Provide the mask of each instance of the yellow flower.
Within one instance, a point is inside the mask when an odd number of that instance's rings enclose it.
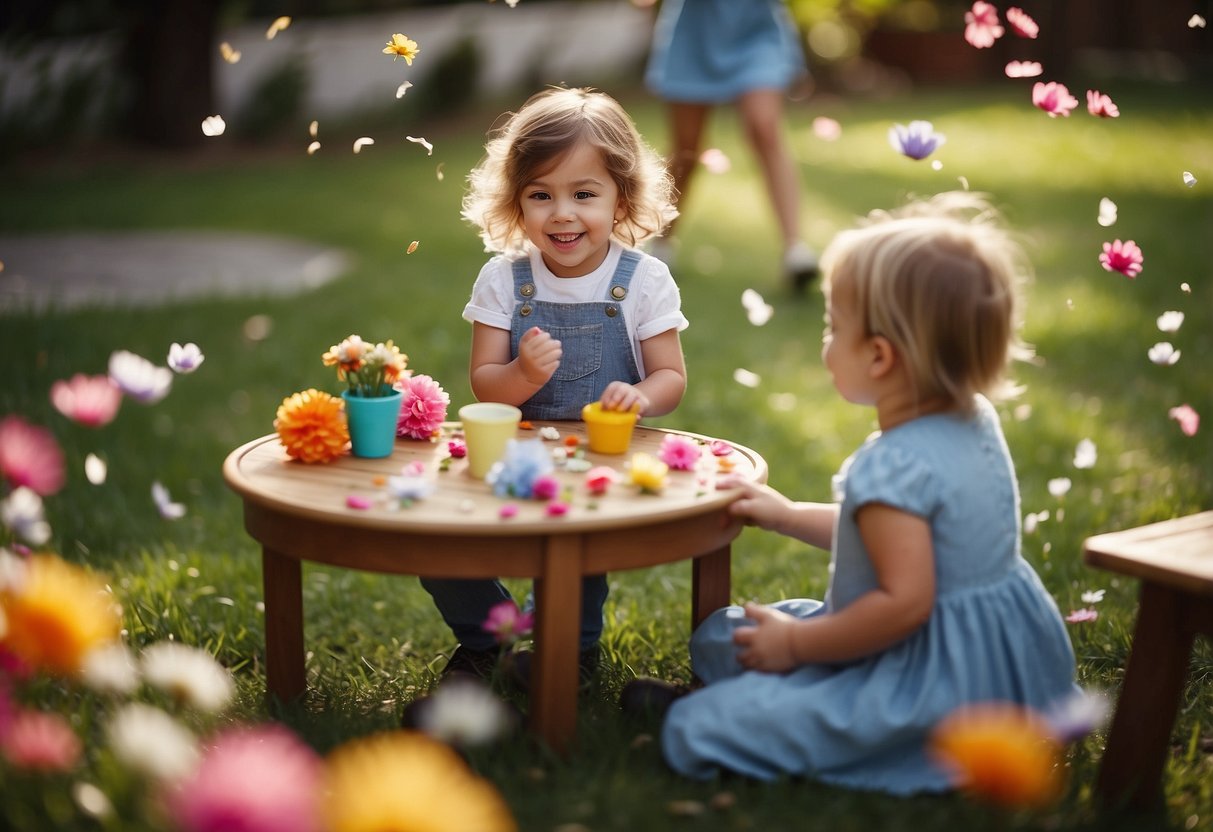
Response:
[[[327,831],[335,832],[514,832],[517,828],[505,802],[492,784],[476,775],[453,749],[423,734],[410,731],[391,731],[352,741],[334,750],[326,759],[323,814]]]
[[[274,425],[288,456],[308,463],[329,461],[345,453],[349,444],[349,434],[342,400],[327,393],[312,388],[285,398],[278,409]]]
[[[79,673],[85,656],[92,650],[117,640],[121,623],[120,612],[104,581],[82,568],[68,563],[53,555],[34,555],[28,560],[23,576],[0,594],[0,606],[7,621],[4,645],[24,661],[37,669],[67,675]]]
[[[1009,808],[1038,807],[1049,804],[1059,796],[1062,784],[1061,749],[1042,718],[1024,707],[1007,703],[987,703],[959,709],[938,724],[931,737],[930,750],[939,762],[955,773],[958,787],[979,798]]]
[[[632,456],[630,467],[630,482],[640,488],[643,493],[657,494],[662,491],[666,483],[666,478],[669,469],[668,465],[650,454],[639,452]]]
[[[392,40],[387,43],[386,47],[383,51],[384,54],[390,54],[394,55],[394,60],[398,57],[403,57],[407,64],[411,66],[413,60],[419,52],[418,44],[403,34],[397,33],[392,36]]]

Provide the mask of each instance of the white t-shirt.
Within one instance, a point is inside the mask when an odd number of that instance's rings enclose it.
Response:
[[[638,370],[642,379],[646,375],[640,345],[642,341],[672,329],[682,332],[690,324],[681,311],[679,290],[666,265],[661,260],[639,251],[640,259],[630,283],[627,295],[620,303],[628,329]],[[533,300],[560,303],[583,303],[607,300],[610,283],[624,248],[613,240],[604,262],[590,274],[572,278],[556,277],[546,266],[538,249],[530,247],[529,256],[536,291]],[[509,331],[516,300],[512,267],[513,259],[499,255],[492,258],[482,267],[462,316],[466,320]]]

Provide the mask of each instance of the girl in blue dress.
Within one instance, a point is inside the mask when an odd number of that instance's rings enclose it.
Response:
[[[943,194],[893,214],[879,213],[865,226],[839,234],[823,258],[827,316],[822,357],[838,392],[849,402],[875,408],[880,429],[846,460],[834,480],[835,503],[794,502],[769,487],[742,483],[731,511],[751,523],[832,551],[830,582],[824,603],[805,599],[719,610],[703,622],[690,639],[693,671],[706,686],[672,701],[663,728],[661,746],[670,766],[688,776],[707,779],[723,769],[762,779],[794,774],[848,787],[902,794],[950,789],[949,773],[931,762],[925,742],[939,721],[962,705],[1004,700],[1043,710],[1076,692],[1074,655],[1058,608],[1020,552],[1020,505],[1014,467],[991,399],[1010,393],[1004,373],[1009,359],[1026,353],[1017,338],[1019,253],[1009,238],[992,223],[988,204],[972,194]]]

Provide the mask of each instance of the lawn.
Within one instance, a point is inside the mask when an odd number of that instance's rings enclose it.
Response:
[[[7,315],[0,319],[0,353],[6,357],[0,411],[52,429],[68,460],[68,483],[45,503],[55,552],[111,576],[132,648],[169,638],[208,650],[235,674],[237,703],[220,721],[266,718],[259,550],[243,530],[239,501],[221,480],[220,465],[231,448],[268,431],[282,398],[307,387],[339,390],[319,355],[349,333],[400,344],[414,370],[440,380],[456,406],[471,400],[466,374],[470,330],[459,314],[485,255],[475,234],[457,218],[462,182],[498,109],[384,134],[357,156],[337,128],[314,157],[298,147],[252,150],[214,147],[186,159],[76,153],[10,166],[0,174],[0,228],[5,231],[219,229],[289,235],[343,248],[357,259],[348,275],[300,296],[209,300],[166,307]],[[990,194],[1024,242],[1036,266],[1024,332],[1039,359],[1015,370],[1026,392],[1002,411],[1027,513],[1049,511],[1023,546],[1064,613],[1084,607],[1083,592],[1105,589],[1096,621],[1069,625],[1083,686],[1116,695],[1129,649],[1137,585],[1083,566],[1080,547],[1086,536],[1213,508],[1213,430],[1186,436],[1168,411],[1182,403],[1213,419],[1213,386],[1203,368],[1213,356],[1213,90],[1128,84],[1110,90],[1123,116],[1051,118],[1031,107],[1026,87],[1007,84],[855,101],[822,96],[792,110],[791,131],[802,174],[806,228],[818,248],[866,211],[963,185]],[[1125,828],[1213,829],[1213,656],[1206,642],[1197,646],[1165,776],[1165,815],[1116,821],[1097,812],[1090,796],[1103,744],[1102,730],[1071,748],[1066,793],[1052,808],[1006,815],[957,797],[903,800],[841,791],[806,782],[686,781],[666,770],[653,737],[658,726],[626,720],[614,705],[620,687],[637,673],[686,679],[690,570],[684,565],[611,575],[604,673],[580,708],[579,745],[564,759],[520,740],[469,754],[472,765],[498,787],[524,830],[922,829],[988,827],[1059,830]],[[691,327],[683,334],[691,385],[677,413],[652,423],[731,437],[766,456],[774,486],[800,499],[829,500],[830,475],[874,427],[873,413],[840,401],[818,359],[823,308],[819,292],[792,298],[779,283],[777,237],[753,161],[729,112],[720,112],[710,140],[733,161],[730,171],[698,179],[681,226],[684,239],[675,271]],[[274,712],[318,750],[397,724],[404,704],[433,684],[451,640],[417,580],[304,567],[309,694],[304,704]],[[90,740],[84,770],[74,777],[31,778],[0,764],[1,827],[143,829],[137,789]],[[113,423],[97,431],[72,424],[50,406],[49,385],[78,373],[104,373],[109,353],[123,348],[160,362],[172,342],[197,342],[206,362],[154,407],[127,402]],[[734,546],[733,591],[737,599],[823,595],[828,555],[770,534],[748,529]],[[112,702],[76,689],[42,682],[29,695],[71,713],[88,738]],[[948,140],[930,161],[912,162],[889,149],[888,127],[927,118]],[[1103,241],[1135,239],[1145,253],[1144,270],[1134,281],[1100,268]],[[68,797],[79,778],[108,788],[120,816],[92,821]],[[658,149],[664,147],[664,125],[654,102],[626,88],[616,91]],[[749,325],[739,297],[749,287],[763,294],[776,312],[762,328]],[[180,521],[163,521],[148,494],[158,480],[188,509]],[[1155,366],[1146,353],[1159,340],[1183,351],[1175,366]],[[841,139],[824,142],[809,127],[819,114],[841,122]],[[105,485],[91,485],[82,474],[90,452],[109,464]],[[1155,319],[1170,309],[1187,315],[1178,332],[1160,333]],[[1098,449],[1094,467],[1075,467],[1075,448],[1086,438]],[[1104,196],[1118,204],[1118,220],[1106,229],[1095,221]],[[245,323],[255,315],[270,322],[268,337],[249,339]],[[404,132],[427,135],[434,155],[402,139]],[[694,818],[673,815],[731,793]],[[758,375],[756,388],[734,381],[738,367]],[[1055,497],[1048,483],[1063,477],[1073,485]]]

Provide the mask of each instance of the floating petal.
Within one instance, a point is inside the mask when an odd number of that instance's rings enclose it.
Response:
[[[1196,178],[1190,171],[1184,171],[1182,175],[1183,183],[1190,188],[1194,186],[1197,182]]]
[[[353,152],[356,154],[360,153],[362,148],[365,146],[373,145],[375,142],[373,138],[369,137],[360,137],[353,142]]]
[[[185,507],[182,503],[173,502],[167,488],[157,481],[152,484],[151,490],[153,501],[163,519],[170,520],[180,519],[187,512]]]
[[[412,82],[406,81],[398,86],[395,96],[398,100],[406,94],[407,90],[414,86]]]
[[[212,115],[203,120],[201,124],[201,129],[204,134],[209,137],[214,137],[222,135],[227,127],[224,120],[220,115]]]
[[[1073,463],[1074,467],[1080,469],[1088,469],[1093,467],[1097,459],[1097,450],[1093,441],[1088,438],[1083,438],[1076,447]]]
[[[222,42],[219,47],[220,53],[224,61],[230,64],[235,64],[241,59],[241,53],[233,48],[228,42]]]
[[[403,34],[395,33],[382,52],[385,54],[389,54],[393,55],[393,61],[397,58],[404,58],[407,64],[411,66],[412,62],[419,52],[418,44]]]
[[[743,368],[737,368],[733,374],[733,380],[737,383],[750,388],[757,388],[761,382],[761,378],[758,374]]]
[[[101,485],[106,481],[107,475],[107,465],[101,458],[91,452],[86,457],[84,463],[84,469],[86,478],[92,485]]]
[[[1151,362],[1160,366],[1171,366],[1178,362],[1181,355],[1181,351],[1175,349],[1171,343],[1167,342],[1160,342],[1153,345],[1148,351],[1148,356]]]
[[[710,148],[703,151],[699,158],[700,163],[704,166],[707,171],[714,174],[722,174],[728,172],[731,168],[731,161],[727,155],[723,151],[718,148]]]
[[[1061,116],[1068,117],[1071,111],[1078,106],[1078,100],[1071,95],[1066,85],[1056,82],[1038,82],[1033,86],[1032,100],[1033,105],[1047,113],[1051,117]]]
[[[1115,202],[1105,197],[1100,199],[1099,208],[1098,223],[1102,226],[1109,227],[1117,222],[1118,214],[1118,208]]]
[[[964,32],[964,38],[968,43],[976,48],[986,48],[992,46],[995,41],[1003,35],[1005,30],[999,23],[997,8],[990,3],[977,0],[964,15],[966,26]]]
[[[307,148],[307,152],[309,156],[312,155],[321,148],[321,143],[318,141],[312,141]]]
[[[1016,61],[1008,62],[1004,70],[1007,77],[1012,78],[1026,78],[1037,77],[1042,74],[1043,70],[1042,66],[1039,62],[1031,61]]]
[[[1189,404],[1184,404],[1179,406],[1171,408],[1168,412],[1169,418],[1175,419],[1178,423],[1183,433],[1190,437],[1195,435],[1198,431],[1200,420],[1199,414]]]
[[[288,28],[292,21],[291,16],[280,16],[273,21],[268,28],[265,35],[267,40],[271,40],[275,38],[278,33]]]
[[[1181,311],[1167,311],[1158,317],[1157,322],[1158,329],[1161,331],[1171,333],[1178,331],[1185,319],[1185,314]]]
[[[813,120],[811,129],[816,137],[825,141],[835,141],[840,138],[842,130],[840,123],[836,120],[828,117],[820,116]]]
[[[433,150],[433,145],[423,137],[406,136],[406,140],[410,142],[416,143],[424,147],[427,151],[427,156],[432,156]]]
[[[1097,90],[1088,90],[1086,94],[1088,111],[1092,115],[1104,118],[1115,118],[1119,116],[1119,110],[1108,95],[1102,93]]]

